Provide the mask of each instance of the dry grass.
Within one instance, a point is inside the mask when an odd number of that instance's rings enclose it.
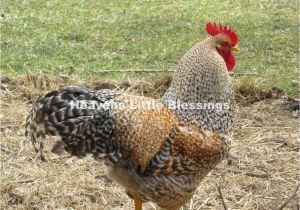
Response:
[[[67,77],[50,78],[42,75],[38,76],[19,77],[1,84],[1,138],[0,152],[1,164],[1,197],[0,201],[1,209],[133,209],[132,201],[128,198],[120,187],[105,177],[105,168],[102,164],[94,162],[92,159],[58,158],[46,149],[48,161],[40,163],[33,160],[34,152],[30,144],[29,139],[24,137],[24,120],[30,108],[30,102],[40,94],[64,84],[74,84],[85,85],[95,89],[106,88],[118,88],[149,96],[159,97],[171,82],[170,77],[136,83],[128,81],[120,84],[115,82],[92,82],[88,85],[83,81],[75,81]],[[299,162],[298,157],[299,143],[297,139],[298,129],[298,119],[289,111],[280,110],[280,105],[287,102],[278,91],[262,91],[256,88],[249,88],[252,84],[236,87],[238,103],[237,102],[236,122],[230,160],[224,161],[216,167],[202,183],[192,200],[184,209],[223,209],[222,203],[216,185],[219,180],[226,205],[231,209],[275,209],[288,199],[296,187],[299,180]],[[285,209],[299,209],[299,192],[287,205]],[[147,203],[145,209],[154,209],[153,205]]]

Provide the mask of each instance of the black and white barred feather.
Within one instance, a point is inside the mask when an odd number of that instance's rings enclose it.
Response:
[[[107,90],[103,90],[99,92],[95,92],[91,90],[74,86],[70,86],[49,93],[38,98],[34,104],[26,120],[26,127],[25,136],[29,135],[36,151],[38,152],[41,158],[43,158],[43,142],[45,135],[56,136],[60,136],[66,151],[79,157],[84,156],[88,153],[96,154],[99,153],[110,153],[111,147],[106,140],[110,139],[114,130],[114,125],[113,118],[110,117],[110,110],[105,108],[95,109],[82,109],[74,108],[74,103],[81,101],[88,101],[103,104],[108,102],[116,96],[120,94],[118,91]]]

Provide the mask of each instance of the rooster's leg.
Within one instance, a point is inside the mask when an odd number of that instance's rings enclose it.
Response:
[[[133,196],[134,202],[135,210],[142,210],[142,202],[140,198],[138,197],[140,196],[135,196],[137,195]]]

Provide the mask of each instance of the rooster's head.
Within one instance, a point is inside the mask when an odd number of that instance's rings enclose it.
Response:
[[[208,22],[206,25],[206,30],[209,35],[214,36],[216,37],[216,41],[217,45],[216,46],[217,50],[219,53],[223,58],[226,64],[228,71],[230,71],[234,68],[235,64],[235,59],[233,54],[232,51],[238,51],[237,43],[238,41],[238,37],[236,33],[228,26],[223,26],[220,22],[218,26],[214,21],[214,23]]]

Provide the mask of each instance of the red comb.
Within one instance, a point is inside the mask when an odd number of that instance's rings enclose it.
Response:
[[[208,34],[214,36],[220,34],[225,34],[229,36],[232,42],[232,46],[235,46],[237,44],[238,38],[237,34],[233,31],[231,30],[229,26],[223,26],[220,22],[219,24],[219,28],[218,25],[214,22],[215,23],[208,22],[206,25],[206,30]]]

